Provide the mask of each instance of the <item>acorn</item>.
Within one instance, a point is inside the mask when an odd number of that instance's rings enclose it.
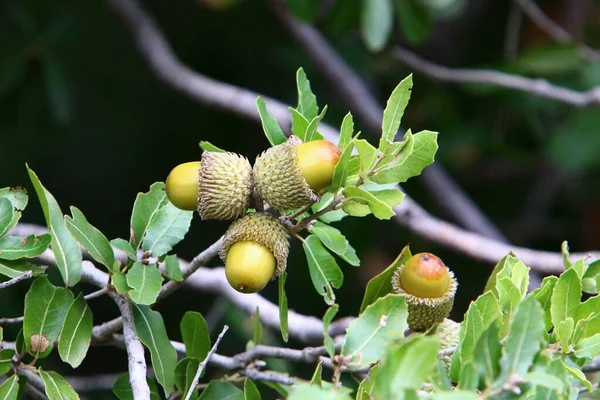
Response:
[[[281,212],[299,208],[320,200],[319,194],[331,184],[334,170],[341,153],[335,145],[325,140],[318,140],[304,143],[297,137],[292,135],[286,142],[268,149],[256,158],[253,171],[256,188],[260,196],[270,205]]]
[[[199,172],[201,165],[201,161],[194,161],[181,164],[175,167],[169,174],[165,183],[165,189],[167,196],[173,205],[178,208],[183,210],[192,211],[196,210],[197,206],[198,190],[198,184]]]
[[[253,187],[252,169],[250,163],[246,158],[232,152],[203,152],[201,162],[192,162],[181,164],[173,169],[166,180],[165,188],[168,199],[177,207],[186,210],[197,210],[202,219],[212,219],[225,220],[238,218],[244,214],[248,208]]]
[[[259,212],[249,214],[233,222],[225,234],[223,245],[220,250],[220,257],[225,263],[225,271],[228,282],[236,290],[243,293],[254,293],[259,291],[271,280],[275,279],[283,273],[286,267],[289,250],[289,235],[286,229],[278,219],[267,213]]]
[[[445,318],[441,323],[437,325],[433,334],[440,339],[440,351],[456,348],[459,342],[459,336],[461,324],[450,319]],[[449,371],[450,367],[452,354],[444,354],[440,357],[442,362],[446,367]]]
[[[453,274],[446,266],[440,258],[430,253],[419,253],[412,256],[407,262],[400,265],[392,277],[393,292],[405,294],[408,307],[408,326],[415,331],[426,331],[443,321],[449,314],[452,308],[457,286],[457,282]]]

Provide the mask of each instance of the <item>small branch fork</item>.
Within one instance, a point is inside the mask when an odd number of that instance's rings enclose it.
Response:
[[[225,334],[229,328],[229,326],[225,325],[222,330],[211,349],[204,360],[200,363],[195,375],[190,386],[190,388],[184,400],[189,400],[194,391],[193,389],[196,387],[203,371],[210,360],[215,353],[217,348]]]

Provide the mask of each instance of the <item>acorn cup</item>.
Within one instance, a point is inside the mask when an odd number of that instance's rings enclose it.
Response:
[[[405,263],[400,265],[392,277],[392,286],[395,293],[405,294],[408,307],[408,322],[409,328],[415,331],[427,331],[444,320],[449,314],[452,308],[456,290],[458,285],[453,273],[449,270],[440,258],[430,253],[419,253],[414,255]]]
[[[257,157],[253,169],[254,180],[259,196],[278,211],[286,211],[302,207],[320,200],[319,193],[331,184],[334,170],[341,154],[338,148],[333,144],[324,140],[318,140],[304,143],[297,137],[292,135],[286,142],[268,149]]]
[[[220,257],[225,263],[225,269],[227,280],[234,289],[243,293],[254,293],[259,291],[267,284],[269,280],[273,280],[279,276],[285,271],[289,249],[289,235],[286,229],[278,219],[267,213],[258,212],[249,214],[233,222],[225,234],[223,245],[220,250]]]
[[[461,324],[450,319],[446,318],[440,323],[436,327],[433,335],[439,338],[440,342],[440,351],[456,348],[459,342],[459,336]],[[442,362],[446,367],[449,370],[451,363],[452,354],[445,354],[440,357]]]
[[[249,206],[253,186],[252,169],[250,164],[246,158],[232,152],[203,152],[201,162],[193,162],[181,164],[173,169],[166,180],[165,188],[168,198],[176,207],[186,210],[197,210],[203,220],[209,219],[226,220],[238,218],[244,214]]]

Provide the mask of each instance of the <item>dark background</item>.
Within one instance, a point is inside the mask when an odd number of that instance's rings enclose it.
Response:
[[[130,212],[136,195],[156,181],[163,181],[175,165],[200,158],[199,140],[207,140],[220,147],[243,154],[251,160],[269,145],[259,124],[196,103],[165,86],[152,73],[134,45],[130,32],[102,0],[0,0],[0,186],[25,186],[32,197],[22,220],[43,225],[43,216],[26,173],[27,162],[67,213],[69,205],[77,206],[108,238],[128,237]],[[369,54],[358,32],[360,1],[349,0],[341,12],[336,1],[328,13],[318,15],[315,23],[341,55],[359,73],[383,105],[396,83],[414,71],[414,90],[402,126],[438,131],[440,148],[436,159],[511,241],[519,245],[559,252],[562,240],[568,240],[572,250],[582,251],[600,247],[599,167],[600,163],[600,110],[596,107],[581,108],[513,91],[470,85],[462,86],[435,82],[395,61],[388,52]],[[221,11],[200,0],[143,1],[164,32],[179,58],[191,68],[217,80],[247,88],[291,104],[296,104],[295,70],[304,67],[320,105],[330,106],[324,121],[337,127],[348,109],[321,74],[286,33],[269,8],[261,1],[246,0]],[[433,0],[424,1],[433,21],[425,40],[407,44],[405,27],[397,24],[390,42],[405,45],[433,62],[456,67],[491,68],[544,79],[581,91],[600,85],[600,65],[580,59],[573,46],[559,46],[525,17],[519,33],[519,53],[514,59],[503,54],[510,1],[454,0],[445,9]],[[483,287],[491,266],[439,247],[386,220],[349,218],[337,224],[355,247],[364,265],[357,269],[342,263],[346,282],[337,293],[341,316],[357,314],[366,281],[387,266],[408,242],[414,252],[431,251],[441,256],[457,275],[460,283],[454,317],[458,319]],[[223,323],[233,324],[238,336],[249,338],[247,318],[226,304],[202,294],[183,291],[156,307],[165,317],[170,335],[179,340],[178,321],[187,309],[214,315],[218,331]],[[595,1],[563,1],[540,1],[545,12],[591,46],[600,44],[600,8]],[[312,287],[301,247],[293,243],[287,288],[290,309],[321,317],[327,307]],[[228,223],[199,220],[196,215],[187,238],[175,249],[182,258],[190,259],[225,232]],[[124,351],[95,347],[77,373],[122,372],[126,367]],[[19,316],[27,284],[2,291],[1,307],[3,316]],[[403,188],[431,213],[448,220],[418,179],[413,179]],[[118,315],[116,307],[107,299],[92,300],[95,324]],[[221,350],[224,354],[243,350],[243,341],[230,334]],[[277,287],[272,283],[261,293],[276,302]],[[59,362],[53,366],[70,375],[69,367]],[[265,339],[277,344],[278,332]],[[17,334],[9,328],[5,337]]]

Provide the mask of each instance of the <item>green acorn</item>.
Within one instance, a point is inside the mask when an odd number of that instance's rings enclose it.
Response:
[[[437,325],[433,334],[440,339],[440,351],[456,348],[459,342],[459,336],[461,324],[450,319],[445,318],[441,323]],[[451,360],[452,354],[445,354],[441,356],[441,360],[448,370],[450,369]]]
[[[251,165],[246,158],[232,152],[203,152],[201,160],[201,166],[199,172],[197,210],[202,219],[217,219],[221,220],[234,219],[243,215],[248,209],[253,188],[253,182]]]
[[[341,154],[338,148],[332,143],[322,140],[318,140],[304,143],[297,137],[292,135],[286,142],[268,149],[256,158],[253,171],[256,188],[260,196],[270,205],[280,211],[286,211],[302,207],[319,200],[318,193],[331,184],[334,169]]]
[[[405,294],[408,307],[408,326],[415,331],[426,331],[443,321],[449,314],[452,308],[457,286],[457,282],[453,274],[446,266],[440,258],[430,253],[421,253],[413,255],[406,263],[400,265],[392,277],[393,292]]]
[[[269,281],[274,279],[283,273],[286,267],[289,250],[288,232],[278,219],[267,213],[253,213],[245,216],[233,222],[225,234],[223,245],[220,250],[220,257],[225,263],[225,270],[228,281],[235,290],[244,293],[254,293],[262,289]]]

